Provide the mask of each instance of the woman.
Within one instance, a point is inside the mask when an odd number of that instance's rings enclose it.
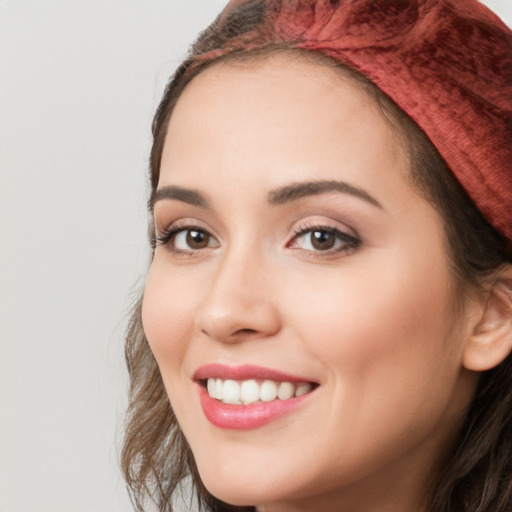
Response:
[[[154,119],[151,161],[151,236],[154,252],[144,294],[133,315],[126,348],[131,381],[131,399],[122,464],[134,502],[140,509],[148,496],[163,510],[171,510],[173,494],[188,474],[204,510],[459,512],[512,510],[512,190],[510,114],[512,34],[500,20],[474,0],[372,1],[267,1],[234,1],[200,37],[170,83]]]

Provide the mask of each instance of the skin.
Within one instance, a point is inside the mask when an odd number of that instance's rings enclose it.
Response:
[[[170,119],[158,187],[177,186],[199,191],[209,203],[207,207],[169,198],[155,201],[154,214],[157,236],[177,221],[180,228],[191,225],[212,235],[206,248],[187,250],[185,231],[164,245],[157,246],[145,290],[142,322],[178,421],[192,449],[203,482],[211,493],[227,502],[240,505],[257,504],[264,511],[418,512],[425,509],[425,496],[475,388],[476,376],[463,368],[464,349],[475,322],[469,305],[461,317],[455,318],[451,276],[442,222],[436,210],[410,184],[406,154],[373,104],[356,85],[333,70],[301,58],[278,54],[256,62],[218,64],[201,73],[186,87]],[[309,378],[320,385],[300,408],[262,427],[243,431],[221,429],[209,423],[202,412],[192,375],[201,365],[218,362],[229,365],[254,364]],[[269,192],[291,184],[321,180],[343,181],[368,193],[379,205],[345,191],[327,191],[269,205]],[[328,226],[360,240],[356,247],[339,239],[332,250],[318,250],[311,244],[311,229]],[[297,226],[310,232],[296,235]]]

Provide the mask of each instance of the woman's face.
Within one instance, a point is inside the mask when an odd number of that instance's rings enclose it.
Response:
[[[158,242],[143,298],[143,324],[177,419],[191,447],[203,482],[214,495],[232,504],[279,504],[276,510],[300,509],[325,510],[366,510],[373,503],[388,503],[393,511],[417,509],[421,493],[474,390],[474,380],[460,364],[468,329],[465,319],[454,321],[452,282],[442,223],[435,209],[412,188],[407,178],[408,160],[376,107],[349,81],[322,65],[281,53],[258,62],[216,65],[197,76],[181,95],[169,124],[153,208]]]

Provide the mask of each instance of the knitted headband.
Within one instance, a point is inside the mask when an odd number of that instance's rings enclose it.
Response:
[[[488,220],[512,242],[512,31],[492,12],[475,0],[232,0],[217,20],[226,38],[217,42],[218,50],[200,55],[196,62],[234,52],[262,48],[270,45],[284,43],[291,47],[319,51],[360,72],[372,81],[415,121],[431,140],[458,180]]]

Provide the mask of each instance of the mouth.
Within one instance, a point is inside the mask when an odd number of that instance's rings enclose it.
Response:
[[[233,429],[248,429],[260,427],[297,408],[308,401],[309,397],[320,384],[306,378],[295,376],[266,368],[249,365],[233,367],[217,364],[202,366],[194,375],[194,379],[198,385],[201,405],[206,418],[214,425],[222,428]]]
[[[295,383],[286,381],[262,380],[251,379],[239,381],[211,377],[200,382],[207,390],[210,397],[220,401],[225,404],[246,405],[261,402],[271,402],[275,400],[289,400],[309,393],[317,386],[314,383],[306,382]]]

